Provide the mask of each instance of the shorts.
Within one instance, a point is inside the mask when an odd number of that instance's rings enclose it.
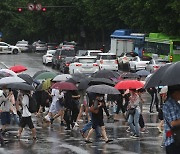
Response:
[[[1,115],[1,123],[2,125],[6,125],[10,124],[11,119],[10,112],[2,112]]]
[[[104,126],[104,123],[102,119],[96,119],[92,118],[92,128],[95,129],[98,127],[100,127]]]
[[[58,110],[63,110],[65,108],[62,106],[57,102],[56,103],[52,103],[49,110],[50,113],[58,113],[60,111]]]
[[[25,127],[27,124],[30,129],[32,129],[34,128],[34,126],[30,115],[29,117],[22,117],[20,121],[20,126],[21,128],[25,128]]]

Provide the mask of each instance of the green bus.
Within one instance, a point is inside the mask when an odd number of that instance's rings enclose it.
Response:
[[[147,56],[151,56],[151,58],[154,54],[163,59],[166,59],[172,62],[180,61],[180,37],[167,36],[167,35],[160,33],[150,33],[148,37],[145,38],[144,48],[143,55]]]

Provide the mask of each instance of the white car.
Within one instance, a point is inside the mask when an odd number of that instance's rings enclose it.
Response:
[[[102,51],[100,50],[87,50],[87,53],[84,55],[89,56],[97,56],[99,54],[97,53],[102,53]]]
[[[118,71],[118,64],[116,55],[113,53],[98,53],[97,58],[97,62],[99,66],[100,70],[104,70],[105,69],[109,70]]]
[[[0,53],[4,53],[17,54],[21,52],[21,51],[18,47],[8,44],[4,42],[0,42]]]
[[[52,58],[54,54],[56,51],[57,50],[47,50],[46,54],[44,56],[43,54],[42,60],[43,64],[47,65],[48,63],[52,63]]]
[[[96,57],[94,56],[76,56],[73,60],[73,61],[74,62],[70,63],[69,68],[69,73],[71,74],[78,73],[91,74],[96,72],[99,71],[99,66],[96,61]]]
[[[30,46],[28,42],[29,41],[21,40],[23,41],[18,41],[16,44],[16,45],[22,52],[26,52],[31,51]]]
[[[139,58],[141,57],[138,56],[134,57],[131,61],[130,59],[129,65],[130,63],[130,70],[135,70],[133,71],[142,70],[146,68],[146,67],[149,62],[147,59],[148,58],[143,57],[145,58]]]

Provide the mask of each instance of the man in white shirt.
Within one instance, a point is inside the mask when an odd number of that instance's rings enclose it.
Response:
[[[22,106],[23,110],[22,117],[20,121],[20,126],[17,137],[20,139],[21,135],[22,132],[26,125],[28,125],[32,132],[33,139],[35,140],[36,138],[36,129],[35,129],[31,118],[31,114],[28,109],[29,103],[29,96],[27,96],[31,94],[30,93],[29,91],[22,91],[23,95],[22,102]]]

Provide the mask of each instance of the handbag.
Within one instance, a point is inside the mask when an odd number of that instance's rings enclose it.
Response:
[[[99,108],[95,109],[93,105],[90,107],[89,106],[89,111],[92,113],[97,114],[99,112]]]
[[[136,110],[136,108],[130,108],[129,110],[128,108],[128,112],[130,115],[134,115]]]
[[[166,122],[170,129],[174,140],[174,142],[176,146],[180,146],[180,125],[175,126],[171,126],[169,122],[168,122],[166,118],[165,117]]]

